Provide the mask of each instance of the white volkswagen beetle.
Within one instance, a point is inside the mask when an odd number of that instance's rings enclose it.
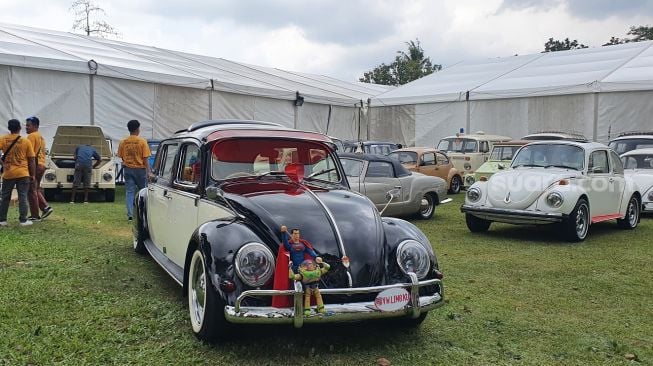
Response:
[[[625,170],[626,177],[630,177],[636,184],[642,194],[642,212],[653,212],[653,148],[645,148],[633,150],[621,155],[621,157]]]
[[[626,176],[620,158],[612,149],[600,143],[572,141],[541,141],[523,146],[514,157],[510,169],[495,174],[485,181],[476,182],[467,192],[461,211],[465,213],[467,226],[471,232],[486,232],[493,221],[515,224],[559,224],[566,238],[572,241],[581,241],[585,239],[590,225],[597,222],[616,219],[619,226],[626,229],[634,229],[639,223],[642,199],[639,191],[633,180]]]

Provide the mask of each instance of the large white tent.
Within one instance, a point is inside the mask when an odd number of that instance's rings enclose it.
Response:
[[[22,119],[36,114],[41,120],[41,131],[47,139],[51,138],[58,124],[91,124],[101,126],[108,137],[117,140],[127,134],[126,121],[137,118],[142,124],[141,135],[147,138],[162,138],[197,121],[224,118],[265,120],[306,130],[317,131],[345,139],[358,139],[368,99],[392,88],[386,86],[344,81],[325,76],[293,72],[158,48],[84,36],[76,34],[0,23],[0,115],[5,121],[11,118]]]
[[[653,130],[653,40],[619,45],[473,61],[460,62],[438,72],[372,98],[368,137],[374,139],[388,139],[420,146],[435,146],[441,137],[453,134],[463,128],[468,132],[482,130],[487,133],[498,134],[519,138],[529,133],[544,130],[570,130],[582,133],[590,139],[603,142],[623,131],[642,130]]]

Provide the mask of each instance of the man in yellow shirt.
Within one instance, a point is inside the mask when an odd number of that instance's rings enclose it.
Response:
[[[27,117],[25,126],[27,134],[27,138],[31,143],[36,156],[35,161],[36,165],[35,178],[30,184],[29,197],[29,204],[31,216],[28,220],[35,221],[39,221],[50,215],[53,211],[46,200],[41,190],[40,183],[45,171],[45,148],[46,150],[45,140],[39,131],[40,121],[37,116]],[[40,209],[43,213],[39,215]]]
[[[128,220],[132,220],[132,215],[135,196],[137,192],[146,187],[148,179],[151,175],[149,162],[150,150],[146,140],[139,136],[140,132],[140,123],[136,120],[130,120],[127,125],[130,135],[121,141],[118,148],[117,156],[122,159],[123,171],[126,190],[126,203]]]
[[[19,120],[14,119],[8,120],[8,127],[10,134],[0,137],[0,149],[3,153],[3,172],[2,177],[3,181],[1,193],[0,210],[0,227],[8,227],[7,216],[12,191],[15,186],[18,192],[19,208],[19,221],[21,226],[25,226],[32,225],[32,221],[27,219],[28,207],[28,195],[30,183],[35,177],[35,155],[31,144],[29,140],[20,136],[21,125]]]

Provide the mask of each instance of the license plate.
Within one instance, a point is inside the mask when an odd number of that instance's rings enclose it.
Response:
[[[404,308],[410,301],[411,297],[409,292],[402,288],[391,288],[383,291],[377,295],[374,302],[375,308],[381,311],[395,311]]]

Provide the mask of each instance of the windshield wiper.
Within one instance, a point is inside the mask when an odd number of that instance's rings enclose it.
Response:
[[[533,164],[519,164],[514,166],[511,168],[526,167],[542,167],[541,165]]]
[[[554,167],[566,169],[578,170],[577,168],[569,166],[564,165],[560,165],[550,164],[552,165],[548,165],[544,166],[545,170],[547,168]]]
[[[323,169],[319,171],[312,173],[309,175],[304,178],[307,179],[330,172],[336,170],[336,169],[334,166],[333,168],[329,168]]]

